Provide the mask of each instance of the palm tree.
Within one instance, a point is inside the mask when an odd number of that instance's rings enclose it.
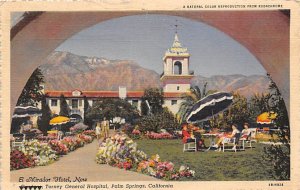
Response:
[[[183,101],[180,105],[179,111],[177,113],[177,117],[179,122],[181,123],[186,120],[186,118],[188,115],[190,110],[196,102],[208,95],[214,92],[216,92],[211,90],[207,91],[207,81],[203,86],[202,90],[197,86],[190,87],[189,91],[182,96]]]

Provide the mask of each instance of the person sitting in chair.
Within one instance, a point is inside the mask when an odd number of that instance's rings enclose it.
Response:
[[[183,124],[182,134],[183,136],[183,140],[182,138],[183,143],[194,142],[196,138],[196,142],[197,150],[198,150],[202,148],[205,148],[204,140],[202,139],[201,138],[201,134],[196,131],[200,129],[198,128],[196,128],[192,126],[187,125],[189,124]],[[195,134],[194,136],[193,130],[195,130]],[[190,126],[190,130],[189,129]]]
[[[221,150],[221,145],[224,139],[227,138],[231,138],[229,139],[236,137],[240,135],[240,131],[237,129],[237,125],[235,124],[233,124],[232,127],[232,133],[229,135],[222,136],[218,141],[213,147],[217,148],[217,149]],[[236,143],[233,148],[234,150],[236,147]]]
[[[197,146],[197,150],[206,149],[206,147],[204,143],[204,140],[203,140],[200,132],[199,129],[195,131],[194,134],[195,139],[196,137]]]
[[[183,136],[182,141],[183,143],[187,143],[189,138],[190,139],[191,139],[191,135],[188,130],[188,125],[187,124],[183,124],[182,131],[182,138]]]
[[[244,128],[241,133],[241,138],[248,138],[251,132],[249,128],[249,124],[248,123],[244,123]]]

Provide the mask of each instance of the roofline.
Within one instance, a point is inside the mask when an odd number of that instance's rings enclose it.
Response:
[[[190,79],[194,77],[194,75],[164,75],[159,79],[162,81],[167,79],[182,78]]]
[[[188,55],[182,55],[178,54],[174,55],[164,55],[163,60],[164,61],[169,57],[184,57],[189,58],[190,56],[189,52]]]

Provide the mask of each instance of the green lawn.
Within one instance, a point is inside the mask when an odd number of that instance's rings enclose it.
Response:
[[[150,156],[155,154],[159,154],[162,160],[171,161],[178,167],[181,165],[186,165],[196,171],[195,178],[192,180],[202,180],[207,181],[216,180],[220,181],[225,180],[234,180],[239,181],[248,180],[275,180],[271,175],[272,169],[272,165],[263,159],[263,147],[267,145],[257,143],[253,143],[255,148],[237,152],[217,152],[213,151],[203,152],[182,152],[183,146],[181,140],[155,140],[141,139],[136,141],[139,149],[142,150]]]

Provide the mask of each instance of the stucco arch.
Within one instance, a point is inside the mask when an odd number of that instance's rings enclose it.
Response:
[[[182,63],[180,61],[176,61],[173,65],[173,74],[181,75],[182,73]]]
[[[27,80],[35,68],[57,47],[68,38],[82,30],[103,21],[115,18],[132,15],[143,14],[161,14],[178,16],[206,23],[224,32],[240,43],[250,51],[260,62],[265,69],[271,75],[281,91],[288,110],[289,110],[289,34],[289,16],[279,11],[268,11],[175,11],[158,11],[106,12],[44,12],[36,14],[18,25],[12,29],[11,38],[11,108],[13,108]]]

